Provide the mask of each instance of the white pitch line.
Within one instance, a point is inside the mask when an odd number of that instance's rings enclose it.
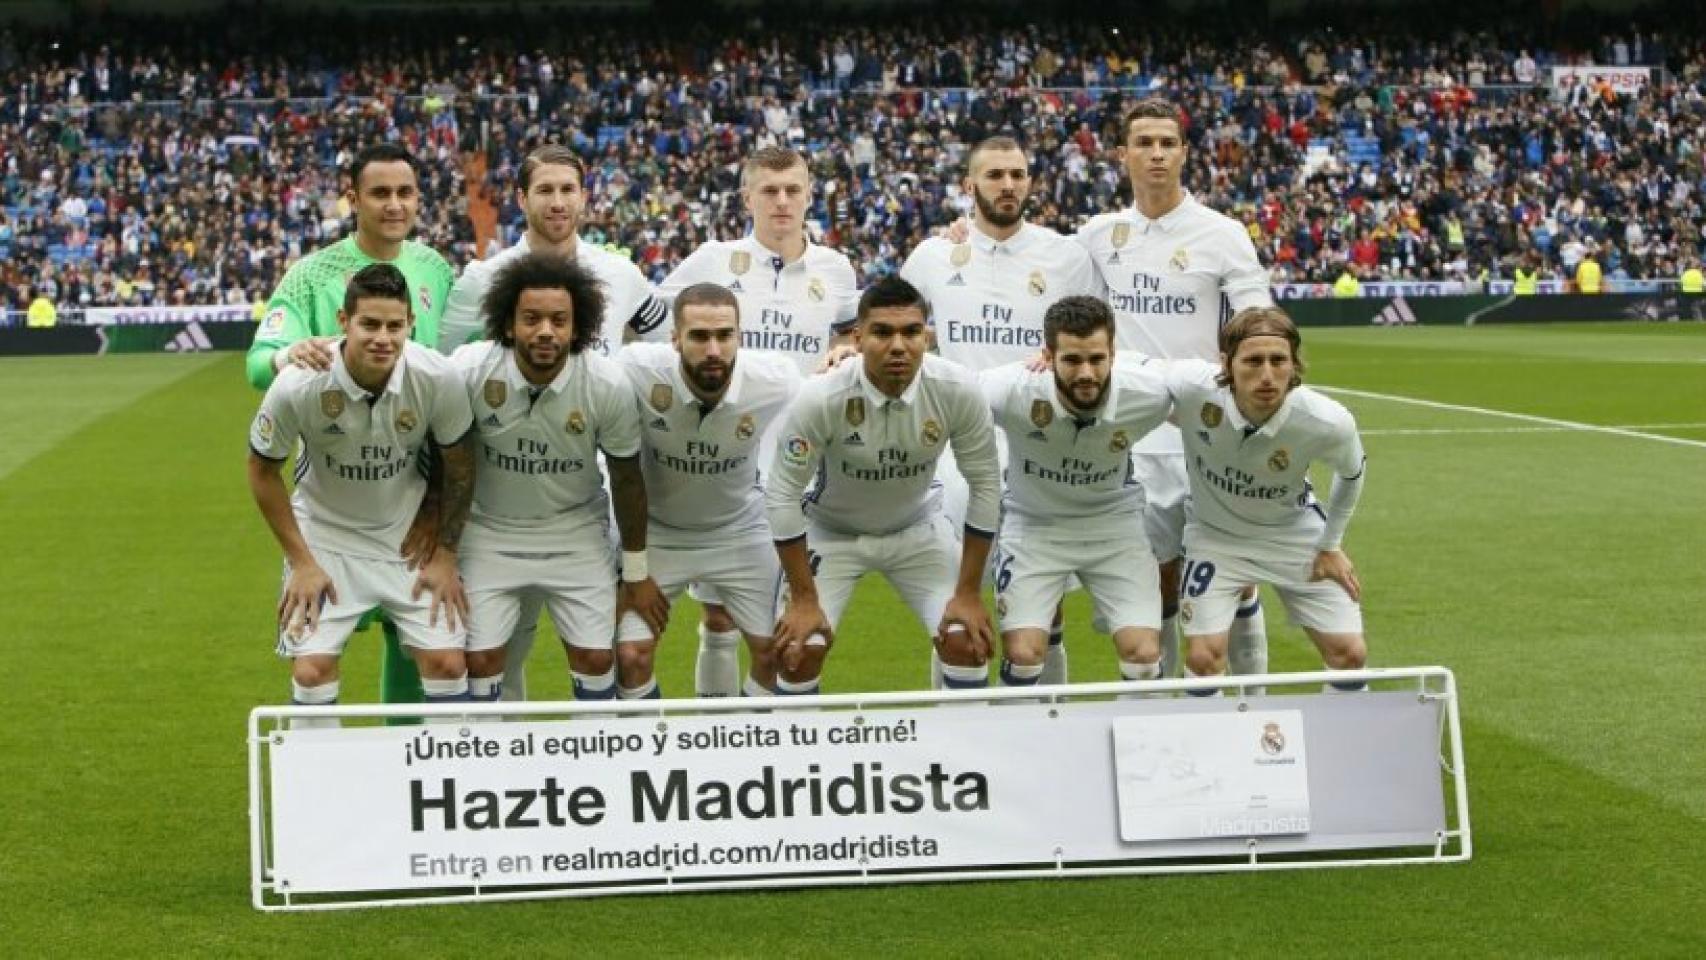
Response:
[[[1530,427],[1466,428],[1373,428],[1360,430],[1362,436],[1423,436],[1541,434],[1576,432],[1577,427],[1549,426]],[[1615,430],[1691,430],[1706,429],[1706,422],[1696,423],[1666,423],[1613,425]]]
[[[1590,424],[1481,407],[1446,403],[1418,398],[1337,387],[1319,387],[1326,392],[1370,399],[1402,403],[1429,408],[1511,419],[1574,431],[1616,435],[1702,449],[1706,449],[1706,441],[1691,440],[1618,427]]]

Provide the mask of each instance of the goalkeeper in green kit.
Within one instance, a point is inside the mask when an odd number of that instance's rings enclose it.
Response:
[[[338,316],[350,275],[377,261],[398,267],[408,282],[414,315],[413,340],[436,349],[439,325],[454,278],[454,268],[439,254],[424,244],[407,239],[416,225],[420,204],[419,178],[411,155],[395,144],[380,144],[363,148],[350,163],[348,197],[355,214],[356,232],[294,263],[272,295],[247,356],[246,374],[251,385],[264,391],[287,363],[319,370],[330,368],[338,332]],[[412,661],[401,649],[395,627],[374,610],[361,624],[379,618],[385,638],[381,695],[385,703],[414,703],[423,700],[419,675]],[[435,544],[439,499],[433,484],[404,543],[403,552],[415,566],[425,562]]]

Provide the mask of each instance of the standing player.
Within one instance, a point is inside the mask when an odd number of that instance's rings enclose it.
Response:
[[[1225,673],[1229,629],[1244,591],[1263,582],[1273,585],[1292,620],[1304,629],[1330,669],[1359,669],[1367,659],[1360,605],[1360,583],[1341,542],[1363,487],[1366,461],[1354,419],[1341,404],[1303,385],[1299,330],[1283,311],[1269,307],[1242,311],[1222,330],[1220,366],[1193,361],[1171,365],[1168,377],[1188,462],[1193,511],[1186,529],[1180,617],[1189,642],[1187,673],[1198,678]],[[1316,501],[1307,474],[1315,462],[1325,463],[1336,474],[1325,512]],[[1364,683],[1332,684],[1342,690],[1360,689]]]
[[[805,213],[811,202],[812,179],[804,157],[783,146],[755,150],[742,164],[741,197],[752,217],[752,232],[739,240],[707,242],[686,258],[661,285],[660,294],[669,301],[691,285],[708,282],[729,288],[739,302],[742,348],[773,350],[789,356],[804,375],[814,372],[837,334],[844,334],[854,318],[858,295],[856,276],[849,260],[837,251],[811,243],[805,228]],[[701,696],[729,696],[739,693],[738,630],[711,590],[696,591],[695,596],[705,602],[696,672],[698,691]],[[760,449],[760,464],[768,465],[775,436],[766,435]]]
[[[999,469],[990,413],[972,373],[955,363],[926,354],[928,304],[908,282],[891,276],[871,285],[859,300],[856,334],[860,357],[806,382],[781,432],[766,497],[771,530],[790,592],[774,638],[779,694],[815,693],[835,627],[861,575],[874,570],[883,573],[926,628],[936,632],[932,676],[948,687],[985,687],[992,628],[981,598],[981,581],[998,517]],[[942,510],[934,478],[941,453],[951,446],[971,489],[955,577],[956,536]]]
[[[589,346],[608,358],[626,341],[661,332],[668,308],[656,297],[639,269],[628,259],[591,243],[581,243],[578,233],[586,206],[584,162],[570,149],[560,145],[548,145],[533,150],[520,165],[518,199],[526,220],[526,232],[516,244],[488,259],[469,263],[452,289],[439,334],[440,349],[447,354],[486,333],[480,306],[493,277],[504,265],[530,252],[549,252],[576,259],[602,283],[605,302],[603,325]]]
[[[462,568],[470,599],[469,665],[475,699],[497,700],[508,670],[506,647],[524,610],[546,607],[566,648],[576,699],[611,699],[618,695],[612,652],[617,600],[607,521],[609,509],[596,456],[603,451],[623,550],[621,601],[651,623],[662,623],[665,605],[647,571],[645,540],[646,493],[638,458],[640,443],[638,415],[627,382],[615,364],[589,349],[602,324],[604,303],[597,276],[577,262],[553,253],[532,253],[512,258],[495,274],[484,301],[488,340],[459,347],[451,359],[474,409],[480,470]],[[622,696],[642,696],[644,691],[621,690]]]
[[[899,274],[920,290],[929,302],[939,355],[978,372],[1034,357],[1044,346],[1044,312],[1061,297],[1099,293],[1100,280],[1084,249],[1069,238],[1023,219],[1031,188],[1028,156],[1016,140],[1001,135],[979,142],[969,153],[963,187],[974,199],[974,207],[969,228],[958,242],[946,236],[930,237],[912,251]],[[948,455],[943,458],[944,509],[957,524],[965,515],[966,485]],[[1059,684],[1067,681],[1066,652],[1057,616],[1050,629],[1047,665],[1043,682]],[[998,433],[1003,469],[1007,464],[1005,435]]]
[[[1010,454],[1000,542],[995,563],[997,600],[1004,652],[1002,682],[1015,686],[1036,685],[1042,677],[1050,623],[1071,578],[1076,576],[1091,595],[1098,621],[1109,625],[1125,680],[1145,680],[1159,677],[1161,603],[1157,566],[1145,545],[1142,491],[1132,476],[1131,445],[1166,420],[1172,406],[1161,364],[1145,360],[1115,365],[1113,314],[1101,298],[1076,295],[1058,300],[1046,313],[1044,355],[1051,369],[1035,373],[1020,362],[984,372],[980,378],[997,427],[1007,436]]]
[[[431,346],[438,342],[438,327],[454,277],[454,270],[434,249],[408,238],[419,217],[420,192],[414,160],[406,150],[393,144],[378,144],[361,149],[351,162],[347,197],[355,216],[355,233],[302,259],[289,269],[270,299],[247,356],[246,371],[250,384],[264,390],[288,363],[313,371],[328,371],[333,363],[339,311],[350,276],[373,263],[393,264],[405,276],[411,300],[413,341]],[[381,618],[386,643],[383,649],[382,698],[386,703],[419,702],[422,688],[413,664],[403,655],[395,627]],[[403,545],[408,557],[418,563],[432,550],[432,527],[438,520],[436,489],[429,489],[421,514]]]
[[[1236,221],[1200,204],[1181,185],[1187,152],[1179,110],[1164,99],[1152,98],[1139,102],[1123,121],[1121,154],[1133,189],[1133,207],[1092,218],[1076,235],[1101,274],[1117,324],[1118,349],[1129,353],[1169,359],[1217,360],[1219,327],[1233,311],[1272,304],[1268,273],[1261,265],[1246,229]],[[1163,426],[1134,448],[1134,460],[1146,497],[1146,525],[1152,550],[1161,565],[1164,673],[1172,675],[1177,658],[1176,602],[1187,489],[1178,428]],[[1267,671],[1267,641],[1258,592],[1251,589],[1238,609],[1232,644],[1232,668],[1240,675]]]
[[[474,464],[463,441],[472,423],[466,396],[442,356],[411,342],[411,289],[403,273],[389,264],[363,267],[348,283],[337,321],[346,338],[336,343],[328,369],[286,368],[272,383],[250,428],[249,484],[262,514],[286,555],[286,576],[279,607],[279,653],[292,659],[293,703],[308,705],[334,705],[339,697],[339,657],[363,613],[378,606],[396,623],[419,665],[428,703],[467,700],[468,688],[463,652],[467,603],[456,568],[456,548],[474,484]],[[416,463],[430,442],[440,445],[445,483],[444,518],[438,529],[439,546],[414,575],[401,553],[403,540],[428,485]],[[287,495],[280,468],[301,440],[295,495]]]
[[[604,302],[603,320],[587,348],[608,357],[626,340],[656,334],[668,313],[636,266],[624,257],[589,243],[581,243],[578,232],[586,205],[584,162],[571,150],[560,145],[548,145],[533,150],[520,166],[518,199],[528,226],[521,240],[492,258],[470,263],[452,288],[440,331],[439,348],[447,354],[487,332],[481,306],[495,275],[506,265],[531,252],[545,252],[573,258],[592,272],[602,287]],[[527,599],[518,614],[515,633],[507,640],[504,700],[526,700],[525,663],[534,641],[541,607]]]
[[[739,302],[725,287],[707,283],[687,288],[674,299],[674,345],[630,344],[618,355],[640,403],[644,444],[642,459],[650,509],[648,540],[652,573],[664,595],[672,599],[693,582],[715,590],[747,641],[752,665],[742,690],[747,696],[767,696],[774,686],[775,672],[769,651],[780,572],[758,483],[759,442],[796,395],[802,377],[790,359],[768,351],[740,350]],[[656,690],[652,663],[662,630],[629,613],[618,626],[618,669],[624,687]]]

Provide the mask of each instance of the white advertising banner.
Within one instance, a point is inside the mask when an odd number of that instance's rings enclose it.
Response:
[[[88,308],[84,310],[84,323],[97,326],[138,324],[247,322],[255,320],[253,304],[239,304],[234,305],[176,306],[147,306],[104,308]]]
[[[1625,66],[1570,65],[1552,67],[1552,85],[1555,91],[1566,92],[1578,82],[1592,84],[1609,83],[1613,90],[1623,94],[1637,93],[1651,82],[1652,69],[1644,66]]]

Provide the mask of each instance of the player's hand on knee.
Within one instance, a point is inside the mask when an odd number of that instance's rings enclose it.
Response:
[[[987,663],[992,651],[993,625],[980,595],[956,594],[946,607],[938,631],[939,642],[945,652],[957,654],[959,658],[969,657],[978,665]]]
[[[820,646],[826,649],[833,643],[833,631],[820,606],[810,601],[790,601],[777,623],[771,648],[775,662],[790,671],[797,670],[804,661],[808,646]]]
[[[1354,601],[1360,602],[1360,583],[1351,560],[1341,549],[1319,551],[1313,563],[1310,580],[1314,581],[1331,580],[1339,584]]]
[[[445,619],[445,629],[454,632],[467,623],[468,600],[458,571],[454,552],[444,549],[436,552],[430,561],[421,566],[412,593],[412,598],[417,599],[424,593],[430,593],[429,625],[436,626],[441,612]]]
[[[311,561],[300,565],[293,564],[280,599],[278,610],[279,626],[288,638],[294,639],[313,632],[317,627],[322,606],[327,602],[337,602],[337,594],[332,580],[317,563]]]
[[[669,601],[663,596],[654,579],[648,577],[642,580],[622,583],[619,588],[618,605],[618,620],[623,612],[632,611],[642,619],[655,637],[661,637],[667,626],[669,615]]]
[[[289,364],[314,371],[324,371],[330,369],[333,358],[333,345],[337,339],[332,337],[313,337],[296,342],[289,347],[286,353]]]

